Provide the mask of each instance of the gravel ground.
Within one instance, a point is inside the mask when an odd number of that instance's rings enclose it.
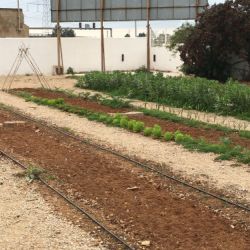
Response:
[[[49,206],[45,202],[39,193],[35,191],[36,184],[30,184],[22,178],[16,176],[17,173],[20,173],[20,169],[7,160],[0,158],[0,249],[8,250],[13,249],[23,250],[36,249],[49,249],[53,250],[60,249],[99,250],[104,248],[100,247],[96,241],[90,235],[68,221],[55,215]]]
[[[53,109],[26,102],[22,99],[2,92],[0,92],[0,102],[13,107],[17,108],[21,111],[33,117],[44,120],[50,123],[63,127],[69,128],[85,138],[89,139],[106,146],[129,155],[138,157],[147,160],[166,165],[167,168],[177,174],[195,181],[203,182],[210,186],[219,189],[224,189],[227,194],[229,192],[235,195],[240,199],[245,199],[250,202],[250,170],[248,165],[238,164],[232,161],[214,162],[216,155],[212,154],[206,154],[194,152],[190,152],[173,143],[162,142],[136,134],[130,133],[124,130],[118,128],[108,127],[102,124],[98,123]]]
[[[221,116],[210,113],[199,112],[194,110],[185,110],[178,108],[174,108],[166,106],[160,108],[160,110],[164,110],[171,113],[187,118],[190,118],[212,124],[219,124],[230,128],[244,130],[250,130],[250,122],[237,119],[233,117],[229,116]],[[78,93],[83,92],[87,92],[98,93],[103,95],[103,93],[95,91],[87,90],[85,91],[81,89],[74,87],[76,80],[72,79],[66,79],[65,76],[47,76],[46,78],[52,88],[61,88],[73,90]],[[36,76],[17,76],[12,86],[14,88],[21,88],[28,87],[33,88],[40,87],[37,80]],[[134,106],[139,107],[145,107],[145,103],[141,101],[136,100],[131,102]],[[158,106],[154,103],[148,102],[147,101],[146,106],[149,109],[154,109]],[[4,81],[5,77],[0,75],[0,87]]]

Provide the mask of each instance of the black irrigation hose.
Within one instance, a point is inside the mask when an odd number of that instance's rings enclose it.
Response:
[[[108,229],[105,225],[102,224],[97,220],[90,214],[86,211],[80,207],[62,193],[53,187],[40,177],[39,176],[39,181],[40,181],[47,187],[63,199],[77,210],[79,211],[87,217],[93,222],[97,225],[119,243],[123,245],[126,249],[133,250],[135,249],[132,247],[121,238]],[[27,166],[20,162],[10,155],[4,152],[0,149],[0,154],[9,159],[16,164],[22,168],[22,169],[27,170]]]
[[[59,133],[60,133],[71,138],[80,142],[88,145],[100,150],[110,153],[126,160],[137,165],[138,166],[142,168],[147,169],[161,176],[174,181],[182,185],[190,188],[194,190],[209,196],[221,201],[225,203],[244,210],[248,212],[250,212],[250,208],[244,205],[240,204],[234,202],[217,195],[209,192],[198,187],[196,187],[192,185],[173,176],[168,175],[152,167],[133,159],[127,156],[121,154],[111,149],[108,149],[104,147],[97,144],[92,143],[84,139],[80,138],[57,127],[46,124],[46,122],[40,121],[36,119],[30,117],[12,109],[13,108],[6,108],[9,110],[13,113],[25,119],[33,122],[48,128],[51,129],[51,128]]]

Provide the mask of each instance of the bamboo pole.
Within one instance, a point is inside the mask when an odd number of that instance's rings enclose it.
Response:
[[[104,10],[105,0],[101,0],[101,9],[100,7],[101,15],[101,68],[102,72],[105,72],[106,71],[105,58],[105,48],[104,31]]]
[[[151,36],[150,29],[150,0],[147,0],[147,71],[150,72],[151,68],[151,51],[150,47],[151,45],[150,40]]]
[[[56,29],[57,33],[57,64],[57,72],[55,72],[59,75],[63,74],[63,57],[61,41],[61,36],[60,19],[60,14],[61,4],[61,0],[57,0],[57,25]]]

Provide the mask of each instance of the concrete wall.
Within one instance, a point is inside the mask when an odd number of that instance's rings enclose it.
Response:
[[[170,71],[171,72],[178,72],[179,67],[182,65],[182,62],[178,54],[175,54],[164,47],[153,47],[151,51],[151,61],[152,59],[151,66],[152,70],[157,70],[166,72]],[[154,60],[155,58],[155,62]]]
[[[0,53],[1,57],[0,64],[0,75],[7,74],[9,71],[17,55],[19,47],[23,44],[30,48],[31,53],[41,70],[45,74],[52,74],[53,70],[53,66],[57,64],[56,43],[56,38],[6,38],[4,39],[0,39]],[[105,46],[106,54],[106,69],[110,71],[117,70],[134,70],[146,64],[146,38],[125,38],[117,39],[107,38]],[[81,38],[63,38],[62,41],[63,53],[65,69],[72,67],[76,72],[87,71],[100,70],[101,66],[100,53],[100,40],[96,38],[83,37]],[[156,70],[171,71],[176,72],[181,63],[178,57],[173,57],[171,53],[164,48],[152,48],[152,52],[151,59],[156,54],[156,62],[152,62],[152,68]],[[27,63],[25,61],[19,69],[18,74],[28,74],[32,73]],[[124,62],[122,62],[122,54],[124,54]]]
[[[24,16],[22,10],[20,10],[20,26],[21,30],[19,31],[18,32],[19,27],[18,18],[18,10],[16,9],[0,9],[0,37],[28,37],[29,35],[29,30],[28,26],[24,24]]]

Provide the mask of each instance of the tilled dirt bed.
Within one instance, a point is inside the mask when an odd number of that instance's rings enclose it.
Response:
[[[28,122],[23,126],[0,127],[0,148],[10,153],[26,163],[41,167],[47,171],[50,176],[54,176],[55,180],[50,182],[55,186],[78,202],[81,206],[86,208],[110,228],[121,235],[138,249],[244,249],[249,249],[250,243],[250,232],[246,229],[249,224],[245,224],[248,215],[230,207],[224,207],[218,202],[191,191],[168,180],[146,171],[116,156],[75,141],[46,128],[40,127],[36,124]],[[11,115],[6,111],[0,110],[0,120],[14,121],[21,119]]]
[[[188,126],[184,124],[177,123],[161,119],[150,116],[142,115],[129,115],[130,118],[138,120],[144,122],[146,127],[151,127],[157,124],[161,126],[164,131],[174,132],[178,130],[182,132],[190,135],[195,138],[204,138],[210,142],[215,143],[219,143],[222,137],[227,137],[231,140],[234,145],[239,145],[250,149],[250,139],[240,137],[237,133],[229,133],[225,134],[224,132],[213,129],[197,128]],[[49,91],[45,89],[38,89],[25,88],[21,89],[16,89],[11,92],[15,93],[18,91],[23,91],[28,92],[33,95],[39,97],[51,99],[59,98],[63,98],[66,103],[73,105],[79,106],[86,109],[97,112],[114,113],[125,113],[130,111],[134,111],[133,109],[123,108],[117,109],[105,106],[93,101],[84,100],[81,98],[73,98],[69,97],[63,93]]]

